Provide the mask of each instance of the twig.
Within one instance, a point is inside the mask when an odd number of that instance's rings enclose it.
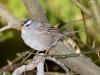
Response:
[[[22,1],[26,8],[29,14],[31,19],[39,21],[49,22],[48,21],[47,19],[46,16],[43,11],[44,11],[39,2],[39,0],[22,0]]]
[[[100,10],[99,3],[98,0],[86,0],[90,8],[92,14],[94,19],[93,20],[95,24],[95,26],[99,34],[100,35],[100,11],[99,10]],[[100,37],[100,36],[99,37]]]
[[[27,65],[24,65],[18,68],[14,71],[12,75],[21,75],[23,72],[33,70],[36,66],[37,68],[37,75],[44,75],[44,63],[45,59],[50,60],[58,64],[59,65],[66,71],[66,75],[70,75],[69,72],[68,68],[62,63],[55,58],[53,57],[47,56],[49,57],[36,56],[35,57],[32,62]],[[42,53],[42,55],[43,55],[43,54]]]
[[[32,48],[32,51],[28,52],[28,55],[21,61],[23,62],[27,60],[33,53],[34,55],[33,51],[34,52]],[[25,53],[25,55],[26,55],[26,54]]]
[[[77,0],[70,0],[78,7],[86,14],[90,16],[91,16],[91,15],[88,10],[88,9]]]
[[[37,66],[37,75],[44,75],[44,61],[40,62]]]
[[[5,66],[1,69],[0,70],[1,71],[3,72],[9,70],[7,69],[11,69],[9,68],[14,66],[12,65],[19,60],[21,60],[25,55],[29,54],[27,50],[26,52],[18,53],[16,58],[10,62],[13,64],[7,64],[9,65]],[[23,64],[23,63],[22,62],[22,64]]]
[[[2,31],[7,30],[5,29],[10,29],[10,27],[17,29],[19,29],[19,28],[21,21],[13,15],[12,14],[12,13],[5,8],[0,4],[0,16],[6,20],[8,22],[8,26],[3,27],[1,30]]]
[[[15,24],[11,23],[8,23],[8,25],[1,28],[0,31],[1,32],[2,32],[8,29],[15,28],[16,28]],[[18,29],[19,31],[19,28]]]
[[[11,28],[11,25],[9,25],[2,27],[0,30],[0,32],[4,31]]]
[[[26,71],[30,71],[30,70],[33,70],[34,68],[38,66],[40,68],[39,66],[42,64],[42,65],[45,59],[44,57],[41,56],[35,56],[35,58],[33,59],[33,61],[28,64],[28,65],[24,65],[16,69],[13,73],[12,75],[21,75],[22,73]],[[38,75],[40,75],[40,73],[37,73]],[[43,75],[43,74],[41,74],[41,75]],[[40,72],[40,71],[37,71]],[[41,63],[39,64],[39,63]],[[42,58],[42,59],[41,59]],[[43,67],[44,67],[44,66]],[[42,73],[43,73],[43,72]]]
[[[60,66],[66,71],[66,75],[70,75],[69,70],[64,64],[55,58],[53,57],[47,56],[49,57],[47,57],[44,59],[50,60],[54,62]]]

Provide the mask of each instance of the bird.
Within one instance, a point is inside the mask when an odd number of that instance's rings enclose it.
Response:
[[[20,29],[21,31],[21,37],[25,43],[27,45],[33,49],[37,50],[37,54],[38,53],[41,51],[46,51],[45,54],[47,54],[50,49],[56,45],[59,40],[65,36],[70,35],[68,34],[73,33],[73,31],[71,32],[63,32],[58,29],[54,27],[50,24],[43,21],[38,21],[30,19],[25,19],[27,20],[23,20],[21,23]],[[80,31],[75,31],[78,32]]]

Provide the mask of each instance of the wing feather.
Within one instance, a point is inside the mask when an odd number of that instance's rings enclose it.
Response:
[[[64,33],[59,30],[51,25],[51,24],[44,22],[39,23],[41,24],[37,29],[39,33],[42,33],[48,35],[59,35],[57,36],[62,35],[64,36]]]

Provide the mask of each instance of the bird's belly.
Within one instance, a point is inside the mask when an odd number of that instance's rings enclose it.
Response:
[[[43,51],[47,49],[47,47],[45,46],[42,45],[44,44],[40,44],[42,43],[37,40],[31,40],[27,39],[25,42],[28,46],[36,50]],[[30,41],[30,42],[29,43],[29,41]]]
[[[41,39],[42,37],[43,36],[39,37],[34,36],[34,37],[31,38],[31,37],[24,38],[22,37],[25,43],[30,47],[36,50],[42,51],[47,50],[50,46],[51,45],[49,41],[45,41],[47,40],[45,39]],[[44,43],[46,42],[47,44]],[[47,39],[49,39],[48,37]]]

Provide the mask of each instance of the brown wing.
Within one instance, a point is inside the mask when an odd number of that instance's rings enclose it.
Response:
[[[40,27],[37,28],[37,30],[41,33],[48,35],[59,35],[57,36],[61,35],[64,36],[64,33],[63,33],[59,30],[56,28],[52,26],[51,25],[51,24],[44,22],[39,23],[41,24]]]

